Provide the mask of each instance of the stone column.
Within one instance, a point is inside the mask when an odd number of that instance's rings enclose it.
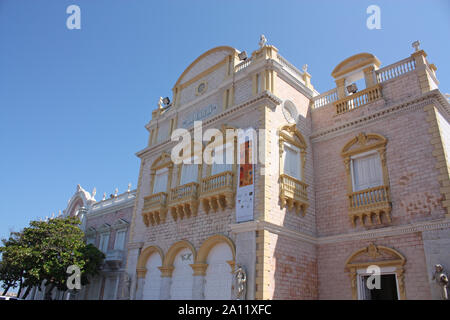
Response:
[[[425,93],[432,90],[433,85],[432,84],[433,80],[432,80],[428,70],[432,71],[430,70],[432,69],[427,69],[428,64],[427,59],[426,60],[427,55],[423,50],[419,50],[410,55],[415,61],[416,66],[416,70],[418,77],[422,93]],[[433,66],[433,68],[432,72],[434,73],[437,67]]]
[[[338,99],[341,99],[346,97],[345,84],[345,78],[341,78],[336,80],[335,81],[335,82],[337,86]]]
[[[160,299],[163,300],[169,300],[170,298],[170,293],[172,274],[174,267],[172,266],[163,266],[158,268],[161,272],[161,280],[160,295]]]
[[[375,77],[375,68],[374,66],[370,66],[364,69],[363,68],[365,82],[366,88],[368,88],[374,86],[377,82],[376,78]]]
[[[143,298],[143,291],[145,283],[145,272],[144,275],[140,274],[138,274],[137,281],[137,287],[135,297],[134,301],[135,300],[142,300]]]
[[[136,291],[138,288],[138,277],[136,267],[137,269],[137,263],[140,252],[140,248],[142,247],[142,243],[134,243],[136,244],[132,244],[128,245],[128,252],[126,272],[131,276],[130,292],[129,296],[130,295],[129,299],[132,300],[136,299]]]
[[[204,263],[196,263],[190,265],[194,271],[193,276],[193,299],[198,300],[204,300],[205,298],[204,290],[205,284],[205,278],[206,270],[208,266],[208,264]]]
[[[160,299],[163,300],[169,300],[170,298],[170,297],[171,277],[162,277],[161,280],[160,295]]]

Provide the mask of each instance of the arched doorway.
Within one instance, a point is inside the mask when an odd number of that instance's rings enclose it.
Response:
[[[233,257],[232,251],[227,243],[222,242],[214,246],[210,251],[207,258],[207,262],[208,266],[206,270],[205,279],[205,287],[204,291],[205,299],[210,300],[230,300],[231,298],[232,273],[231,267],[228,261],[232,261]]]
[[[172,300],[188,300],[192,299],[193,281],[193,271],[190,265],[194,263],[194,258],[193,254],[190,249],[186,248],[182,248],[176,255],[174,259],[173,265],[172,280],[171,285],[170,296]]]
[[[148,259],[146,265],[147,272],[146,273],[144,286],[143,291],[143,300],[158,300],[160,297],[161,273],[159,268],[162,264],[161,256],[157,253],[153,253]]]

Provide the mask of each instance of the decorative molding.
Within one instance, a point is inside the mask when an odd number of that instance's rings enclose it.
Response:
[[[436,89],[425,94],[420,97],[417,97],[407,101],[376,111],[360,117],[355,118],[330,128],[313,132],[310,137],[311,142],[313,143],[334,138],[337,136],[367,125],[369,123],[375,123],[391,115],[412,110],[417,110],[422,109],[427,105],[435,103],[439,105],[438,109],[442,110],[446,115],[450,114],[450,105],[442,94]]]
[[[146,274],[147,271],[146,266],[147,262],[151,255],[155,253],[159,254],[162,262],[164,259],[164,254],[162,250],[157,246],[149,246],[142,250],[138,258],[137,265],[136,269],[138,274],[138,278],[144,278]]]
[[[361,131],[358,135],[345,144],[341,152],[342,157],[345,165],[347,180],[347,187],[349,206],[348,213],[352,226],[356,228],[356,222],[359,218],[360,223],[365,226],[371,226],[374,224],[382,224],[382,217],[383,215],[389,224],[391,221],[390,213],[391,209],[388,171],[386,161],[386,149],[387,139],[382,135],[375,133],[366,134]],[[376,151],[380,158],[383,180],[383,185],[357,191],[353,190],[352,175],[352,156],[359,154],[365,153],[371,151]],[[375,221],[372,220],[374,215]]]
[[[307,189],[308,185],[304,182],[305,178],[306,151],[307,145],[303,136],[294,123],[289,125],[284,125],[279,131],[279,166],[280,170],[279,174],[280,188],[280,200],[281,208],[287,208],[291,211],[295,206],[297,214],[302,213],[302,216],[304,216],[309,205],[307,193]],[[301,181],[284,173],[284,165],[283,158],[285,143],[288,143],[298,147],[300,152],[298,161],[301,165]]]
[[[406,261],[405,257],[395,249],[383,246],[377,246],[372,243],[367,246],[356,251],[348,258],[345,264],[345,270],[350,272],[349,276],[351,280],[352,296],[354,300],[358,300],[357,276],[357,269],[365,269],[371,265],[376,265],[385,267],[388,266],[395,267],[395,272],[397,275],[400,297],[401,300],[406,300],[406,295],[404,281],[404,265]]]
[[[318,245],[333,243],[334,244],[344,242],[365,240],[386,237],[390,237],[419,232],[424,232],[442,229],[450,228],[450,221],[446,219],[440,219],[429,222],[421,222],[407,225],[397,226],[391,226],[383,228],[330,236],[324,236],[318,237],[289,229],[288,228],[265,221],[261,221],[257,220],[248,222],[234,224],[230,225],[230,231],[235,234],[260,230],[266,230],[278,235],[286,236],[299,241],[303,241],[311,244]]]
[[[202,244],[197,254],[196,263],[199,263],[206,264],[208,255],[211,249],[215,246],[220,243],[226,243],[229,247],[232,253],[232,261],[235,261],[236,257],[236,249],[234,244],[232,240],[229,238],[223,235],[219,234],[208,237]]]
[[[256,96],[252,97],[245,102],[227,109],[221,113],[214,116],[207,120],[203,121],[204,129],[208,126],[212,126],[226,122],[233,118],[246,114],[260,107],[262,102],[266,103],[273,108],[282,103],[282,100],[270,92],[268,91],[264,91]],[[168,139],[157,144],[149,146],[142,150],[136,153],[137,157],[148,160],[146,157],[162,152],[172,145],[176,143]],[[193,127],[187,130],[193,133]]]

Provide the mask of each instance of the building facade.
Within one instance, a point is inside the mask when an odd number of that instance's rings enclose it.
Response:
[[[74,216],[79,218],[81,222],[81,228],[86,236],[86,242],[94,245],[106,255],[99,274],[90,280],[89,285],[83,286],[79,292],[69,291],[63,292],[53,289],[52,300],[117,300],[123,298],[123,286],[126,282],[127,275],[125,271],[129,231],[129,227],[134,206],[136,190],[131,190],[129,184],[127,192],[119,194],[117,190],[107,198],[105,193],[101,201],[95,200],[95,189],[90,193],[78,185],[75,194],[70,198],[66,209],[62,212],[61,216]],[[41,300],[45,298],[46,287],[43,283],[40,291],[35,287],[27,299],[34,300]]]
[[[262,38],[259,48],[247,59],[236,49],[224,46],[205,52],[183,71],[173,88],[173,101],[161,99],[148,124],[149,138],[147,147],[136,154],[141,160],[135,204],[131,220],[126,271],[131,282],[125,290],[130,299],[235,299],[237,294],[233,279],[236,266],[242,266],[246,272],[246,299],[439,299],[440,289],[431,278],[435,263],[450,267],[450,157],[449,103],[438,87],[435,65],[429,63],[426,53],[416,45],[414,52],[405,59],[383,67],[374,55],[366,53],[357,54],[339,63],[332,72],[337,87],[321,94],[314,89],[306,64],[300,71],[280,55],[277,49]],[[220,135],[225,142],[215,148],[213,155],[230,149],[233,161],[222,164],[201,163],[211,141],[217,142]],[[374,264],[381,273],[382,290],[370,290],[365,283]],[[185,129],[192,143],[180,152],[173,153],[181,144],[170,139],[177,129]],[[254,130],[255,134],[227,138],[226,131],[235,129]],[[178,164],[173,154],[192,161]],[[201,135],[209,129],[216,129],[214,137]],[[251,158],[256,163],[248,165],[238,160]],[[195,125],[201,120],[201,133]]]

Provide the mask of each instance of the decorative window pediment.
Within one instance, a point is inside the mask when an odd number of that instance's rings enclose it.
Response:
[[[112,227],[116,230],[121,229],[127,228],[129,226],[129,222],[123,219],[118,219],[113,225]]]
[[[387,143],[387,139],[379,134],[373,133],[366,134],[361,132],[344,146],[341,153],[344,158],[349,157],[353,155],[366,152],[372,150],[384,150]]]
[[[170,154],[163,152],[153,163],[151,167],[152,170],[157,170],[166,167],[173,166],[173,162],[172,162]]]
[[[373,265],[380,267],[394,267],[395,273],[397,277],[400,295],[400,299],[406,299],[406,296],[404,284],[404,267],[406,260],[402,254],[396,250],[385,246],[377,246],[372,243],[367,246],[356,251],[348,258],[345,264],[345,269],[350,272],[352,295],[355,300],[358,298],[357,277],[358,270],[365,269]]]
[[[107,223],[105,223],[101,225],[98,229],[99,232],[102,233],[107,233],[111,231],[111,225]]]

